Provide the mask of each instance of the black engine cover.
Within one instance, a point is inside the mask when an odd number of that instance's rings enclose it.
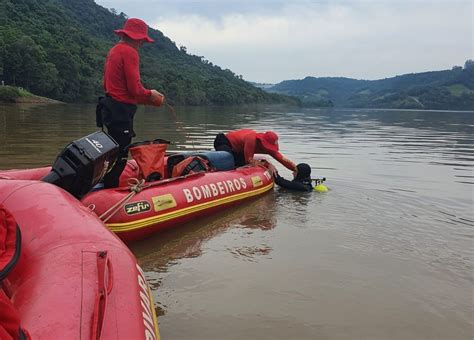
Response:
[[[50,173],[41,180],[57,185],[76,197],[80,198],[90,191],[103,177],[111,167],[115,161],[118,154],[119,146],[106,132],[99,131],[72,142],[59,154],[53,165]]]

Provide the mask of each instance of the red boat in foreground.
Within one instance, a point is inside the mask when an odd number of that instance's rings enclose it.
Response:
[[[151,294],[144,276],[133,255],[119,239],[104,227],[101,221],[77,200],[60,188],[44,182],[20,180],[0,180],[0,202],[14,217],[21,230],[22,237],[21,254],[17,264],[2,283],[2,288],[20,314],[22,327],[26,329],[33,339],[159,339],[158,327]]]

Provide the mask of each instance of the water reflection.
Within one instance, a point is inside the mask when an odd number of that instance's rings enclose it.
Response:
[[[266,194],[257,200],[253,200],[236,207],[227,208],[224,212],[218,213],[209,218],[182,225],[144,240],[133,243],[130,247],[136,256],[142,268],[145,272],[151,288],[155,293],[160,291],[162,273],[166,273],[181,260],[200,257],[207,249],[205,243],[219,235],[234,230],[241,230],[245,237],[249,237],[255,231],[268,231],[274,228],[276,224],[274,206],[275,200],[273,194]],[[273,248],[261,241],[260,244],[253,246],[225,247],[226,252],[243,261],[257,262],[260,256],[269,256]],[[160,302],[160,296],[155,296],[157,315],[166,315],[168,307]]]
[[[232,228],[238,228],[247,229],[250,234],[252,229],[261,230],[270,230],[275,227],[274,206],[274,197],[271,193],[261,197],[257,200],[250,201],[236,207],[229,207],[223,212],[218,213],[209,218],[199,221],[185,224],[143,240],[133,243],[130,247],[139,260],[142,267],[145,271],[154,271],[159,272],[168,270],[170,263],[182,258],[191,258],[200,256],[202,253],[202,245],[208,240]]]

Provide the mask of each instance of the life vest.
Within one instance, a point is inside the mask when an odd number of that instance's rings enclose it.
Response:
[[[135,162],[136,161],[140,171],[140,177],[148,181],[155,181],[163,178],[165,174],[165,154],[167,147],[170,142],[162,139],[157,139],[153,141],[138,142],[132,144],[127,148]]]
[[[205,159],[198,156],[190,156],[181,161],[172,167],[172,177],[176,177],[183,176],[194,173],[203,172],[207,172],[211,170],[211,167],[209,166],[209,162]]]

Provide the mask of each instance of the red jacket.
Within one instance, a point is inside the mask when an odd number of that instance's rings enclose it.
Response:
[[[105,63],[103,85],[106,93],[119,102],[130,104],[136,104],[142,102],[146,102],[151,95],[151,90],[145,89],[141,83],[139,68],[139,55],[137,50],[123,42],[118,42],[109,52]]]
[[[243,153],[246,164],[247,163],[254,158],[254,154],[267,154],[271,156],[283,165],[290,170],[295,171],[296,167],[294,163],[285,157],[278,151],[275,152],[265,149],[261,143],[257,139],[257,132],[253,130],[249,129],[243,129],[239,130],[232,131],[226,134],[226,136],[230,143],[233,151],[236,153]]]

